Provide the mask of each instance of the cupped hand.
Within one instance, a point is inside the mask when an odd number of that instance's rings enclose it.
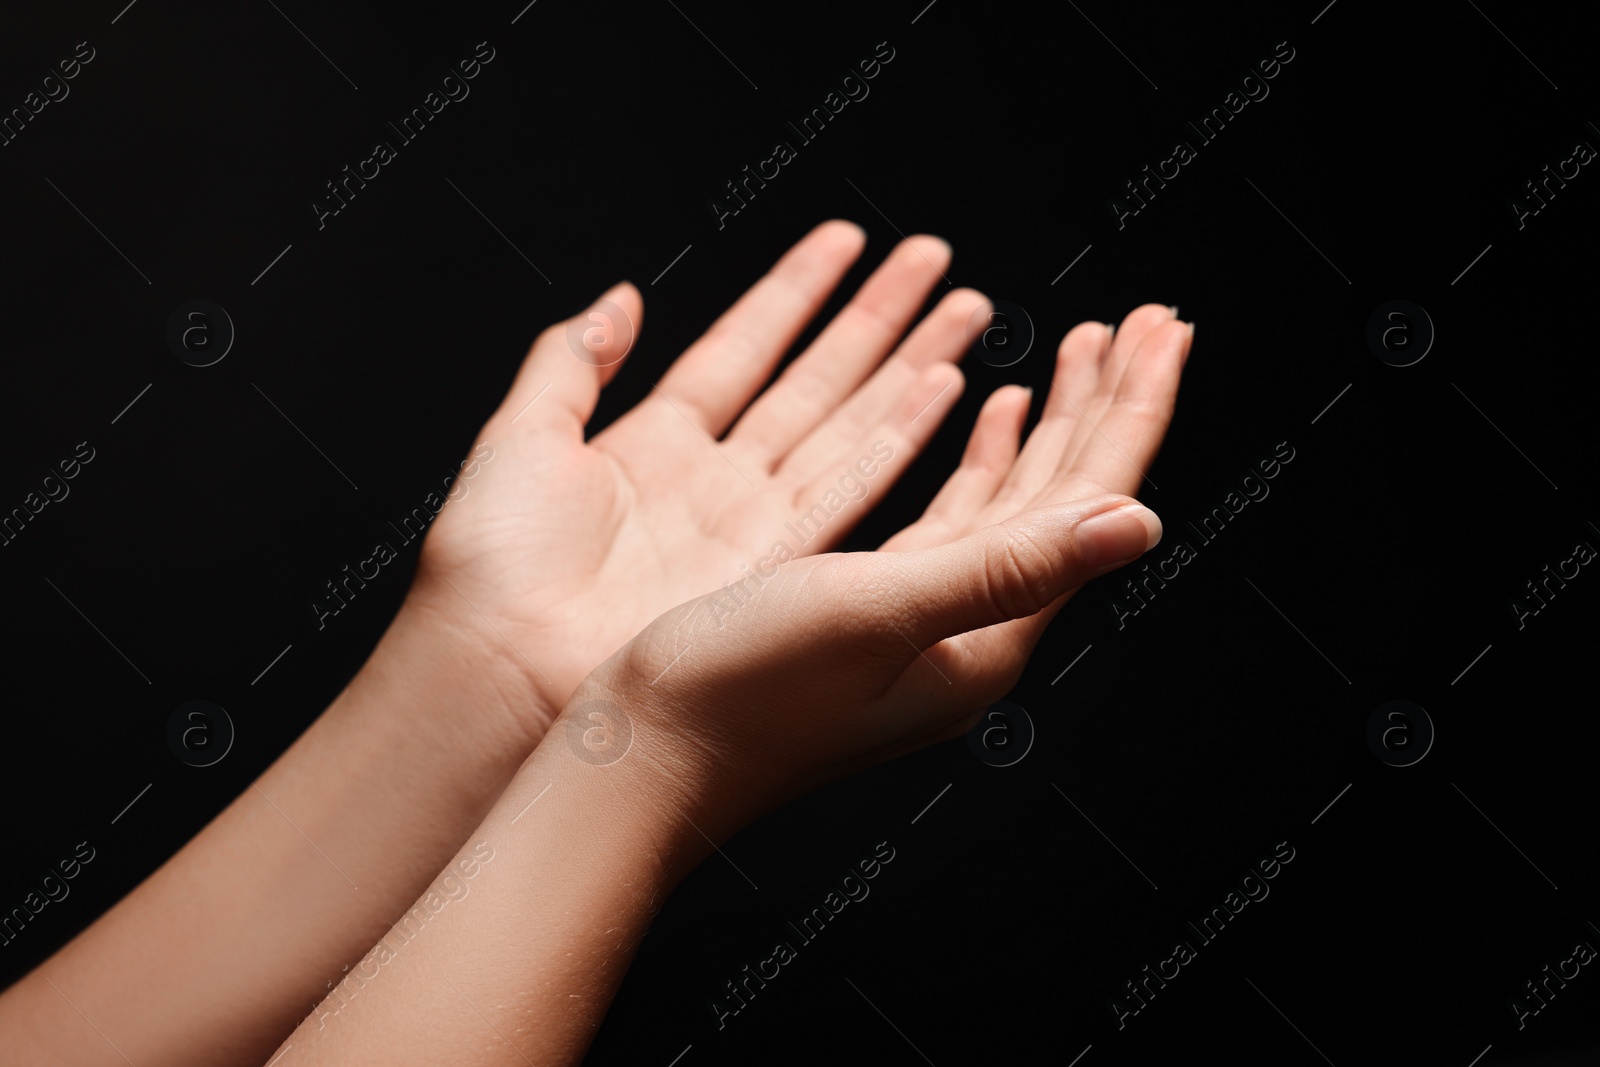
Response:
[[[1133,499],[1166,431],[1194,331],[1165,307],[1147,304],[1131,312],[1115,335],[1102,323],[1083,323],[1065,337],[1041,420],[1019,449],[1030,394],[1014,385],[999,389],[983,406],[962,461],[921,518],[875,552],[833,553],[788,562],[737,587],[681,605],[661,616],[584,681],[565,714],[577,745],[601,723],[603,741],[623,729],[635,766],[659,769],[658,781],[705,831],[724,834],[799,793],[909,749],[958,735],[1014,686],[1050,619],[1085,582],[1136,559],[1159,541],[1161,526],[1155,514]]]
[[[797,554],[826,551],[843,536],[917,455],[962,393],[963,377],[955,365],[974,338],[989,302],[972,289],[951,290],[912,328],[932,288],[943,284],[951,250],[937,237],[904,240],[774,383],[762,391],[775,368],[863,250],[864,234],[852,224],[832,220],[809,233],[677,359],[640,404],[588,441],[584,433],[602,388],[622,369],[643,317],[641,293],[627,282],[612,288],[586,312],[541,332],[502,403],[481,431],[493,453],[438,517],[426,540],[408,604],[503,652],[506,669],[520,675],[530,697],[518,713],[525,743],[535,744],[583,677],[662,611],[740,577],[741,564],[761,558],[792,521],[870,457],[873,473],[866,496],[835,513]]]

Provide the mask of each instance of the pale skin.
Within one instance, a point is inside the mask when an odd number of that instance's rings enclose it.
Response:
[[[980,293],[956,289],[911,326],[948,263],[949,248],[932,237],[903,241],[803,355],[762,392],[779,359],[862,249],[859,229],[836,221],[815,229],[678,360],[645,402],[586,444],[582,433],[601,389],[623,365],[594,330],[586,360],[572,354],[566,322],[541,335],[483,435],[495,454],[429,532],[411,595],[367,665],[316,724],[222,815],[106,916],[0,998],[1,1062],[261,1063],[287,1048],[282,1063],[562,1063],[580,1060],[659,902],[712,846],[765,811],[827,780],[961,731],[977,709],[1010,689],[1048,621],[1082,582],[1144,552],[1160,523],[1131,499],[1165,432],[1193,329],[1156,304],[1136,308],[1117,331],[1086,322],[1066,335],[1040,423],[1021,447],[1027,391],[1005,386],[986,401],[961,464],[923,517],[873,553],[811,555],[782,564],[749,603],[719,628],[703,597],[768,552],[775,526],[812,502],[878,440],[894,445],[865,503],[845,510],[806,550],[830,549],[921,449],[961,392],[960,359],[988,305]],[[468,894],[431,915],[424,934],[378,964],[361,959],[414,900],[436,905],[442,871],[455,879],[487,847],[494,860],[474,865]],[[593,725],[597,699],[627,719],[632,739],[620,760],[599,766],[568,741]],[[338,994],[306,1016],[346,967],[372,976],[356,997]],[[638,325],[641,297],[625,284],[603,297]],[[539,744],[560,713],[562,736]]]

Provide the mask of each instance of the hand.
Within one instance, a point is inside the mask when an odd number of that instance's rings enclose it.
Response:
[[[961,394],[963,378],[955,366],[977,333],[969,324],[989,303],[974,290],[954,289],[900,342],[951,258],[948,246],[934,237],[914,237],[898,245],[843,309],[767,391],[760,393],[775,366],[863,249],[864,234],[850,223],[833,220],[808,234],[671,366],[649,397],[589,442],[583,436],[602,387],[616,375],[642,318],[642,296],[626,282],[606,292],[588,313],[548,328],[538,337],[507,396],[481,432],[493,455],[440,514],[425,542],[407,609],[449,622],[446,630],[493,647],[528,699],[520,701],[520,739],[531,749],[582,678],[661,611],[740,577],[738,565],[766,554],[789,522],[816,502],[880,441],[892,455],[873,476],[867,498],[840,511],[801,551],[815,553],[835,545],[917,455]]]
[[[1160,530],[1155,518],[1128,498],[1164,433],[1191,334],[1163,308],[1141,308],[1129,317],[1112,346],[1102,324],[1080,325],[1062,345],[1062,371],[1041,423],[1018,456],[1025,391],[1003,388],[984,406],[963,463],[924,518],[880,552],[822,555],[756,569],[754,578],[670,610],[583,680],[558,725],[562,732],[534,750],[445,869],[453,883],[483,845],[511,843],[473,880],[471,904],[439,911],[422,939],[380,944],[350,971],[363,979],[401,950],[403,962],[354,996],[335,991],[324,1004],[337,1023],[324,1028],[322,1009],[291,1035],[292,1056],[307,1064],[438,1062],[470,1049],[474,1062],[578,1063],[664,895],[722,838],[785,798],[894,752],[966,729],[973,709],[1009,690],[1050,615],[1082,582],[1144,552]],[[504,1043],[485,1042],[485,1022],[505,1018]]]
[[[1081,323],[1060,346],[1056,378],[1039,423],[1019,453],[1020,428],[1028,407],[1028,391],[1008,385],[989,398],[980,414],[962,462],[921,518],[876,552],[822,555],[785,563],[768,576],[750,580],[731,609],[725,592],[702,597],[665,613],[585,680],[566,712],[575,743],[598,723],[626,727],[630,748],[622,755],[715,838],[799,793],[915,747],[961,734],[978,720],[982,707],[1010,692],[1049,621],[1083,583],[1138,558],[1160,539],[1156,515],[1131,499],[1168,426],[1194,331],[1164,307],[1146,304],[1130,314],[1114,337],[1103,323]]]

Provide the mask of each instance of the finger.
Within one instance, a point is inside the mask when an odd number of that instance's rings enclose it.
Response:
[[[899,243],[840,313],[824,329],[816,339],[748,409],[729,434],[728,441],[739,445],[769,469],[855,390],[882,361],[907,330],[952,257],[949,245],[937,237],[919,235]]]
[[[935,734],[918,739],[922,744],[938,739],[940,726],[952,726],[980,706],[1000,699],[1015,686],[1049,622],[1069,597],[1087,581],[1131,562],[1160,541],[1160,522],[1148,509],[1123,497],[1107,496],[1029,512],[942,547],[921,552],[878,554],[878,558],[895,562],[913,560],[918,564],[888,579],[889,593],[879,598],[892,626],[903,649],[885,634],[883,647],[897,655],[906,668],[893,687],[898,701],[924,709]]]
[[[1193,336],[1192,324],[1172,320],[1149,332],[1140,344],[1116,390],[1078,454],[1060,468],[1052,488],[1059,498],[1063,494],[1080,495],[1084,483],[1114,492],[1134,493],[1148,477],[1147,472],[1154,460],[1172,417],[1181,374]]]
[[[1010,384],[993,392],[981,408],[957,470],[948,478],[918,521],[886,542],[880,551],[900,551],[928,547],[971,532],[978,513],[990,502],[1017,458],[1021,432],[1031,401],[1032,389]]]
[[[1071,438],[1062,452],[1060,466],[1063,470],[1071,466],[1089,443],[1097,438],[1099,424],[1139,346],[1152,331],[1175,320],[1174,308],[1152,303],[1139,306],[1127,315],[1119,328],[1103,361],[1094,393],[1085,401],[1071,398],[1080,410]]]
[[[908,751],[966,734],[983,719],[984,709],[1014,691],[1055,612],[1048,608],[1036,616],[1003,623],[945,640],[925,651],[928,669],[907,671],[894,686],[897,697],[927,711],[931,726],[908,741],[902,749]],[[1057,604],[1064,604],[1071,594],[1059,598]]]
[[[972,635],[946,642],[929,651],[929,656],[949,677],[948,685],[931,670],[921,686],[909,679],[903,680],[896,693],[914,700],[918,688],[927,692],[923,702],[943,710],[945,714],[932,716],[933,725],[892,756],[967,735],[983,724],[992,705],[1012,693],[1024,670],[1003,671],[994,669],[993,662],[1020,661],[1025,667],[1038,645],[1044,629],[1022,631],[1028,621],[1024,620],[989,628]],[[956,641],[971,649],[956,660],[940,654]],[[972,648],[974,638],[984,638],[982,649]],[[959,702],[952,699],[959,691],[963,699]]]
[[[1172,416],[1180,374],[1193,338],[1192,325],[1168,320],[1146,331],[1120,376],[1120,383],[1075,459],[1067,459],[1035,503],[1047,505],[1079,499],[1086,492],[1133,493],[1156,455]],[[952,692],[979,703],[994,701],[1010,691],[1048,625],[1076,589],[1075,585],[1032,616],[950,638],[925,652],[935,670],[908,677],[908,693],[921,693],[928,699],[941,703]],[[954,712],[965,710],[959,703],[948,707]],[[1084,416],[1079,426],[1090,424]]]
[[[816,227],[783,255],[771,270],[714,322],[707,332],[676,360],[658,385],[703,432],[719,438],[770,377],[776,364],[827,299],[861,251],[865,241],[864,232],[852,223],[833,219]]]
[[[809,539],[805,549],[813,554],[835,546],[898,479],[927,444],[964,390],[964,376],[954,364],[937,362],[925,368],[917,382],[879,422],[867,430],[845,454],[849,458],[829,468],[798,490],[792,502],[799,513],[796,523]],[[848,501],[863,501],[872,500],[860,508],[846,508]]]
[[[940,362],[953,363],[961,359],[986,323],[980,312],[990,306],[986,296],[972,289],[958,289],[946,295],[912,331],[898,350],[868,380],[781,460],[776,475],[792,482],[807,482],[831,467],[854,458],[848,455],[868,429],[883,418],[918,380],[926,368]]]
[[[490,421],[511,430],[554,426],[577,431],[580,440],[583,428],[592,415],[602,387],[613,378],[636,341],[643,314],[642,295],[630,282],[622,282],[604,292],[586,311],[545,328],[533,342],[510,388]]]
[[[1114,339],[1113,329],[1103,323],[1083,322],[1067,333],[1058,349],[1056,367],[1039,421],[1030,434],[1000,493],[1004,504],[1013,513],[1025,506],[1054,475],[1067,448],[1084,406],[1095,393],[1103,365]]]
[[[1106,376],[1111,378],[1113,386],[1144,337],[1152,330],[1176,319],[1177,311],[1175,307],[1148,303],[1139,306],[1127,314],[1116,331],[1112,346],[1105,358]]]
[[[916,708],[924,727],[884,748],[872,751],[862,762],[865,768],[933,744],[962,737],[983,722],[988,708],[1014,691],[1040,642],[1054,610],[1047,609],[1034,617],[1003,623],[947,639],[926,650],[923,661],[916,661],[891,685],[895,704]],[[1065,604],[1071,593],[1059,598],[1057,604]]]
[[[902,682],[904,693],[922,692],[929,699],[940,703],[958,695],[962,700],[947,706],[953,712],[964,713],[1000,699],[1015,688],[1050,623],[1081,586],[1065,593],[1035,615],[995,625],[947,639],[925,652],[935,670],[908,675]]]
[[[898,629],[909,644],[907,663],[943,639],[1034,615],[1094,577],[1136,559],[1160,541],[1161,523],[1151,510],[1126,497],[1109,495],[1027,512],[943,546],[910,552],[874,554],[860,565],[869,568],[862,583],[870,596],[875,590],[887,623]]]

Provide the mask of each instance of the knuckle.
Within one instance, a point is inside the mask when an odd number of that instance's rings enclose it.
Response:
[[[647,686],[662,673],[662,668],[669,662],[675,653],[667,651],[655,641],[646,638],[630,641],[621,652],[616,661],[613,682],[620,687],[631,689],[643,685]]]
[[[631,690],[671,691],[690,672],[672,669],[689,649],[704,638],[709,645],[714,639],[711,632],[714,627],[702,601],[695,601],[660,616],[620,649],[611,662],[613,681]]]
[[[1173,401],[1164,397],[1154,397],[1146,395],[1129,395],[1116,398],[1119,419],[1124,420],[1140,434],[1146,433],[1153,426],[1163,425],[1170,420],[1173,409]]]
[[[817,369],[797,366],[785,375],[794,398],[798,404],[809,412],[825,412],[834,399],[835,386],[826,373]]]
[[[1034,615],[1052,601],[1053,574],[1060,568],[1060,552],[1037,533],[1026,528],[1014,528],[984,548],[984,578],[986,594],[996,609],[1006,618],[1020,618]]]
[[[713,326],[696,347],[703,346],[721,358],[740,363],[754,360],[760,356],[762,347],[745,329],[735,323],[720,323]]]
[[[1009,515],[1018,512],[1031,498],[1033,494],[1021,483],[1009,478],[996,492],[990,506],[996,514]]]

